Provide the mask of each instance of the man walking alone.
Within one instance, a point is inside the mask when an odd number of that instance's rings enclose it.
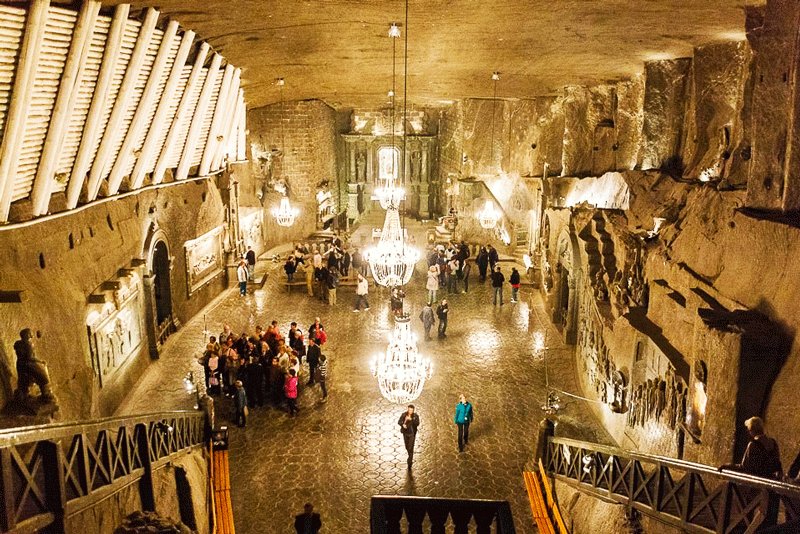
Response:
[[[448,303],[446,299],[442,299],[441,304],[437,307],[436,314],[439,320],[438,331],[438,338],[441,339],[446,338],[446,332],[448,320],[448,316],[449,308]]]
[[[353,312],[360,312],[362,302],[363,302],[365,311],[370,309],[369,303],[367,298],[369,287],[368,281],[363,275],[359,273],[358,278],[356,289],[356,301],[355,306]]]
[[[435,324],[435,319],[433,310],[430,303],[426,302],[425,305],[420,313],[419,317],[423,324],[425,333],[425,340],[430,342],[431,338],[430,333],[433,325]]]
[[[413,455],[416,436],[420,422],[419,416],[415,413],[415,409],[414,405],[408,405],[407,411],[401,414],[397,424],[401,427],[401,431],[404,440],[404,444],[408,454],[407,462],[408,470],[411,470],[413,461]]]
[[[245,260],[241,260],[237,269],[237,278],[239,285],[239,290],[240,296],[245,296],[247,292],[247,286],[249,275],[247,264]]]

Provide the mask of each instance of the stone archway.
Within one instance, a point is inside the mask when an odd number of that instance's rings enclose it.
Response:
[[[172,259],[166,233],[153,223],[148,232],[143,248],[143,256],[146,268],[143,280],[145,299],[145,318],[150,354],[153,359],[157,358],[161,347],[169,335],[176,330],[173,311],[171,272],[172,264]]]

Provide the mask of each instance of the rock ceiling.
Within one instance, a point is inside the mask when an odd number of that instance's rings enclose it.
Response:
[[[642,61],[690,55],[693,46],[709,42],[744,38],[744,6],[763,2],[760,0],[410,0],[409,28],[408,93],[410,102],[426,105],[444,104],[451,99],[492,96],[491,72],[497,70],[503,74],[498,86],[498,97],[518,98],[553,93],[565,85],[594,83],[628,77],[642,71]],[[136,7],[155,5],[186,27],[193,29],[243,71],[242,80],[250,107],[257,107],[280,100],[274,78],[285,77],[285,99],[321,98],[336,107],[381,106],[391,85],[391,39],[386,35],[391,21],[403,22],[403,0],[154,0],[131,3]],[[398,69],[402,75],[402,40],[398,41]],[[402,97],[402,76],[398,76],[398,97]]]

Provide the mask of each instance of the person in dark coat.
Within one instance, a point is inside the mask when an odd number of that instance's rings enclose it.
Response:
[[[309,366],[309,373],[310,375],[308,385],[315,385],[315,372],[319,364],[321,353],[320,347],[316,343],[314,339],[310,337],[307,351],[306,360]]]
[[[235,416],[236,424],[240,427],[246,427],[247,396],[242,381],[238,380],[235,383],[234,401],[235,411]]]
[[[521,278],[520,274],[517,269],[513,266],[512,271],[509,280],[509,282],[512,288],[511,300],[512,304],[518,302],[518,295],[521,282]]]
[[[261,357],[256,356],[252,358],[251,362],[247,365],[246,384],[246,390],[250,407],[263,406],[265,402],[264,394],[265,390],[265,386],[264,381],[265,377],[263,361]]]
[[[440,304],[436,310],[436,314],[439,321],[438,330],[438,338],[440,339],[447,338],[446,333],[448,318],[449,307],[446,299],[442,299]]]
[[[278,357],[273,357],[268,371],[269,393],[271,402],[277,406],[282,405],[283,397],[284,372],[280,365]]]
[[[349,269],[351,264],[352,258],[349,250],[345,250],[343,254],[340,262],[341,272],[344,277],[347,277],[349,273]]]
[[[297,269],[297,267],[294,256],[289,256],[284,266],[285,273],[286,273],[288,282],[293,282],[293,277]]]
[[[401,414],[397,424],[401,427],[401,431],[404,440],[404,444],[408,454],[407,463],[409,471],[412,468],[414,447],[416,436],[420,422],[419,416],[415,411],[414,405],[408,405],[407,411]]]
[[[491,245],[487,245],[488,260],[491,273],[494,272],[496,266],[499,261],[499,256],[497,250]]]
[[[493,299],[493,305],[497,305],[499,299],[500,306],[504,305],[503,304],[503,285],[505,281],[505,278],[501,271],[501,269],[498,265],[495,270],[493,270],[491,277],[494,296]]]
[[[322,525],[320,514],[313,512],[313,505],[307,502],[304,506],[304,513],[295,516],[294,526],[297,534],[318,534]]]
[[[479,251],[476,260],[479,270],[479,281],[483,283],[486,279],[487,274],[487,270],[489,263],[489,257],[488,253],[487,248],[482,246]]]
[[[765,435],[763,420],[759,417],[750,417],[744,424],[751,437],[740,463],[726,464],[719,467],[720,471],[727,469],[769,479],[781,480],[783,476],[783,471],[779,449],[777,441]],[[767,503],[766,508],[760,510],[764,515],[763,527],[776,526],[779,509],[779,500],[776,495],[770,492]]]
[[[248,247],[245,257],[247,265],[248,275],[249,280],[253,280],[254,276],[254,272],[256,264],[256,255],[252,248],[253,247]]]

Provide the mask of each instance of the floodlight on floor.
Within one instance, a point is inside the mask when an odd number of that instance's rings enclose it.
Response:
[[[424,384],[432,375],[432,365],[430,359],[419,354],[416,342],[416,336],[411,332],[409,315],[396,317],[394,329],[390,337],[390,341],[385,352],[376,355],[370,365],[373,375],[378,379],[378,383],[381,394],[389,401],[400,404],[406,404],[418,398],[422,391]]]

